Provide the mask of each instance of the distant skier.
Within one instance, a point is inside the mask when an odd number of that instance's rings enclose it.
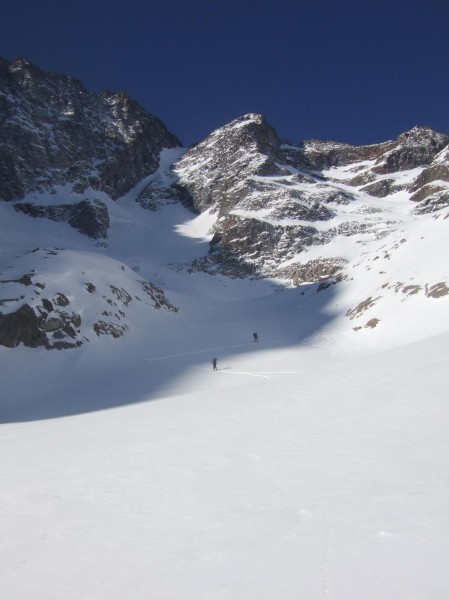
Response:
[[[217,358],[214,357],[212,360],[212,364],[211,362],[214,371],[218,370],[217,369]]]
[[[259,333],[255,332],[253,334],[253,339],[254,343],[258,343],[259,341],[258,334]]]

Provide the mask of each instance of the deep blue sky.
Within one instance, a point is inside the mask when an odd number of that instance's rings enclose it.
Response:
[[[449,133],[449,0],[259,0],[73,0],[4,0],[1,7],[0,55],[8,59],[25,56],[45,69],[75,76],[90,90],[126,91],[148,110],[162,119],[171,131],[187,145],[202,139],[214,129],[247,112],[262,112],[281,136],[296,142],[306,138],[333,139],[359,144],[389,140],[416,124],[428,125]]]

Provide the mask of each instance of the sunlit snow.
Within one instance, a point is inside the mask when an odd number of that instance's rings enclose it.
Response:
[[[65,247],[70,253],[65,260],[97,252],[89,267],[100,272],[103,259],[127,265],[116,277],[130,277],[130,270],[161,286],[180,312],[134,313],[128,334],[119,340],[103,337],[68,351],[0,347],[0,530],[0,591],[6,600],[299,600],[445,600],[449,595],[447,560],[449,549],[449,421],[449,296],[429,297],[430,286],[449,279],[448,220],[444,211],[418,219],[405,219],[402,203],[396,216],[403,228],[368,244],[344,268],[348,278],[318,293],[316,284],[292,288],[284,282],[237,280],[174,269],[169,265],[190,261],[208,251],[205,241],[215,216],[206,214],[193,218],[184,207],[173,205],[155,213],[143,210],[131,196],[107,205],[112,217],[108,246],[98,248],[67,225],[35,221],[2,204],[2,264],[14,252],[40,246]],[[369,297],[380,299],[352,319],[347,313]],[[421,287],[415,294],[404,293],[402,285],[412,280]],[[381,320],[375,328],[365,326],[372,317]],[[210,370],[212,357],[218,358],[218,372]],[[258,332],[260,343],[253,343],[252,332]]]

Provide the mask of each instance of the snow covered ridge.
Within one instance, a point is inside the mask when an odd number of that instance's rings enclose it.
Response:
[[[210,255],[195,262],[191,268],[237,276],[279,277],[290,279],[294,284],[326,278],[360,253],[360,246],[379,239],[400,228],[414,214],[433,212],[449,205],[449,165],[447,148],[449,136],[419,125],[386,143],[358,147],[345,143],[311,140],[298,144],[282,141],[263,116],[249,113],[214,132],[205,140],[184,154],[173,169],[179,179],[176,186],[185,190],[194,208],[201,212],[208,211],[217,217],[210,234],[212,238]]]
[[[43,346],[48,349],[64,349],[76,347],[97,337],[105,335],[119,338],[132,326],[137,327],[140,322],[150,319],[154,308],[175,312],[179,310],[169,302],[160,288],[140,278],[129,268],[115,260],[92,252],[66,250],[55,248],[38,248],[15,257],[14,263],[3,268],[0,277],[0,345],[12,348],[22,344],[32,347]]]
[[[445,303],[449,277],[444,268],[431,277],[425,264],[416,275],[392,274],[386,279],[373,276],[380,259],[374,254],[369,265],[367,257],[398,236],[407,240],[408,260],[412,260],[424,237],[427,241],[437,221],[447,230],[445,211],[449,205],[449,136],[427,127],[415,127],[392,141],[360,147],[333,141],[308,140],[295,144],[281,139],[263,115],[251,113],[224,125],[191,149],[185,149],[155,116],[148,114],[126,94],[90,93],[74,78],[47,73],[23,58],[12,62],[0,59],[0,158],[3,176],[0,181],[0,235],[4,244],[0,254],[0,344],[13,347],[21,343],[52,348],[72,347],[108,334],[116,338],[154,316],[156,308],[175,309],[162,290],[171,298],[173,289],[188,304],[193,283],[205,274],[231,278],[274,279],[282,286],[321,291],[326,298],[345,290],[354,292],[340,317],[351,332],[365,330],[367,322],[385,324],[387,319],[376,313],[388,291],[406,298],[424,297],[429,302]],[[427,261],[442,261],[442,250],[435,245]],[[417,222],[423,235],[410,238],[400,232],[412,230]],[[59,273],[47,281],[49,263]],[[437,235],[432,243],[444,246],[444,236]],[[88,278],[90,262],[99,268]],[[117,272],[125,279],[116,282]]]

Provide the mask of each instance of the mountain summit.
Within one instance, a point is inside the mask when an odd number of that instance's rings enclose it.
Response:
[[[213,132],[196,146],[186,150],[157,117],[148,113],[125,93],[91,93],[72,77],[48,73],[22,57],[14,61],[0,60],[0,200],[4,245],[0,266],[0,344],[12,347],[22,344],[52,348],[69,348],[103,336],[119,337],[159,308],[174,314],[180,308],[165,295],[166,273],[219,275],[233,278],[274,279],[282,286],[302,286],[302,294],[311,286],[325,292],[333,284],[353,281],[359,266],[383,240],[402,239],[410,223],[427,224],[443,218],[449,202],[449,136],[418,125],[392,141],[362,147],[334,141],[305,140],[297,144],[281,139],[263,115],[252,113],[240,117]],[[438,289],[438,297],[446,295],[446,278],[443,273],[434,281],[421,281],[418,291]],[[201,240],[199,245],[183,246],[186,238]],[[400,289],[408,288],[410,282],[402,280]]]
[[[72,184],[78,193],[89,187],[97,191],[104,191],[113,199],[120,197],[142,179],[158,168],[160,150],[181,145],[178,139],[172,135],[158,118],[148,113],[125,93],[104,92],[97,94],[87,91],[79,81],[71,77],[47,73],[23,57],[11,62],[0,58],[0,112],[2,176],[0,180],[0,198],[4,200],[20,199],[30,192],[42,193],[50,190],[56,185]]]
[[[358,245],[375,238],[379,239],[400,225],[392,219],[390,204],[410,200],[410,209],[420,213],[436,210],[448,204],[449,178],[441,163],[449,141],[449,136],[419,126],[399,136],[395,141],[360,147],[335,142],[305,141],[297,145],[281,140],[262,115],[250,114],[237,119],[214,132],[205,140],[184,154],[174,167],[179,179],[176,185],[183,188],[191,199],[191,206],[198,211],[208,211],[216,217],[209,256],[199,261],[195,267],[212,271],[218,269],[235,276],[247,274],[292,279],[295,283],[319,280],[340,268],[352,256],[335,250],[337,240],[351,236]],[[318,247],[324,251],[316,259]]]

